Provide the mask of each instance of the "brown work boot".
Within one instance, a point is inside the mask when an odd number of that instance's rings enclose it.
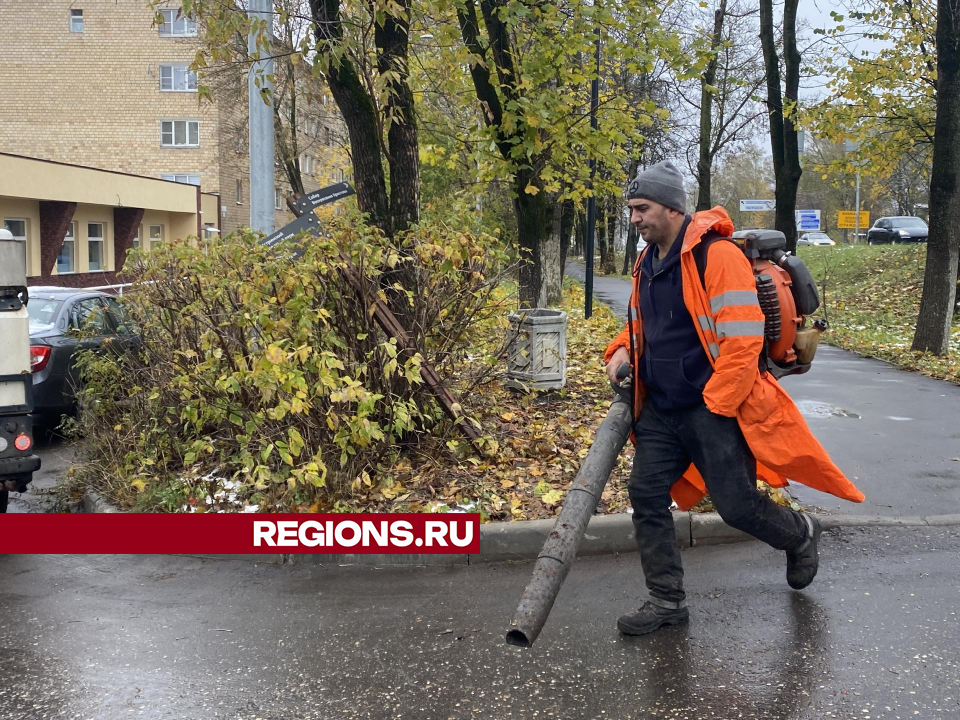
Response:
[[[620,617],[617,624],[619,631],[626,635],[637,636],[651,633],[664,626],[679,625],[688,622],[689,612],[686,606],[669,608],[656,605],[648,600],[636,613]]]
[[[798,590],[805,588],[812,582],[818,571],[819,562],[818,553],[818,544],[821,533],[821,526],[819,520],[814,516],[805,513],[803,517],[808,527],[808,540],[796,550],[787,552],[787,569],[786,574],[788,583],[791,588]]]

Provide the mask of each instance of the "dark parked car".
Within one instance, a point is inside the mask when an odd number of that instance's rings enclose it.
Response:
[[[77,381],[76,354],[78,349],[109,347],[119,352],[129,351],[139,345],[139,336],[117,298],[102,292],[53,287],[32,287],[30,291],[28,309],[30,320],[31,363],[35,416],[42,422],[56,424],[62,414],[73,412],[75,405],[75,389]]]
[[[894,243],[901,242],[926,242],[928,235],[928,226],[921,218],[906,216],[898,216],[896,217],[883,217],[878,219],[873,226],[868,230],[867,237],[868,244]]]

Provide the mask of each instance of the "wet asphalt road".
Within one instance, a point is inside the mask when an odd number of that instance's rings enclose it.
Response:
[[[838,465],[867,496],[865,503],[855,505],[793,483],[790,490],[802,503],[832,512],[906,516],[918,516],[960,512],[960,386],[898,369],[884,362],[869,359],[821,344],[811,370],[804,375],[784,378],[781,382],[803,412],[810,427]],[[624,318],[631,284],[619,278],[595,277],[595,299],[609,304]],[[583,266],[572,262],[567,264],[567,274],[582,280]],[[598,339],[598,346],[609,339]]]
[[[643,594],[637,555],[578,559],[541,637],[531,651],[504,645],[503,632],[532,569],[530,564],[444,568],[385,569],[255,565],[245,562],[150,556],[0,556],[0,718],[144,718],[276,720],[292,718],[676,718],[808,720],[814,718],[900,718],[947,719],[960,717],[960,528],[897,528],[824,534],[820,577],[805,593],[793,592],[785,585],[783,555],[757,543],[692,549],[683,553],[692,613],[690,625],[635,639],[620,638],[615,628],[616,616],[637,606]]]
[[[34,473],[32,482],[25,493],[10,493],[8,512],[15,513],[25,513],[46,512],[54,509],[56,499],[52,493],[54,489],[65,477],[75,456],[76,446],[65,441],[62,436],[43,432],[36,432],[35,452],[41,457],[41,469]]]

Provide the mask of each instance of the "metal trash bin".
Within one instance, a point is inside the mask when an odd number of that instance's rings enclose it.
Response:
[[[566,376],[566,331],[567,313],[562,310],[537,308],[510,313],[509,318],[511,334],[517,337],[508,350],[508,386],[519,390],[556,390],[564,387]]]

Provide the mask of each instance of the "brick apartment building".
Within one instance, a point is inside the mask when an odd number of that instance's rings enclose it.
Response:
[[[178,2],[160,8],[163,23],[157,26],[147,0],[45,0],[41,2],[0,2],[0,37],[4,38],[4,72],[0,74],[0,152],[8,154],[200,186],[202,192],[219,195],[219,218],[202,217],[202,225],[227,233],[249,222],[249,165],[248,160],[246,74],[241,70],[213,78],[213,101],[199,99],[198,84],[208,82],[188,69],[202,41],[202,28],[181,13]],[[344,134],[333,103],[322,102],[322,91],[313,109],[305,104],[298,142],[305,187],[307,191],[341,179],[348,166],[341,147]],[[277,228],[293,218],[282,203],[290,188],[278,165],[276,188]],[[54,186],[45,200],[60,201]]]

